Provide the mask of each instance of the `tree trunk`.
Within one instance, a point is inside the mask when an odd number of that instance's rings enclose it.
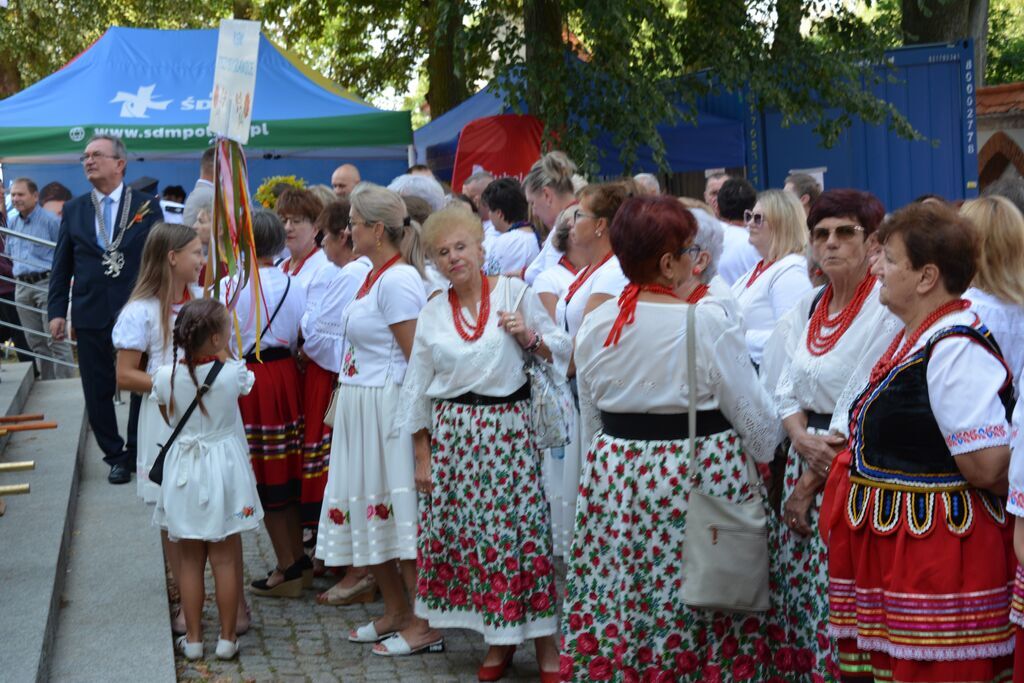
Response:
[[[772,48],[773,57],[783,58],[791,48],[797,45],[801,40],[800,28],[803,17],[803,5],[802,0],[777,0],[776,9],[778,18]]]
[[[0,54],[0,99],[8,97],[20,91],[23,85],[22,80],[18,66],[15,60],[14,61],[9,53]]]
[[[968,38],[974,38],[975,85],[982,86],[986,60],[989,0],[902,0],[902,16],[901,27],[906,45],[918,44],[952,42]]]
[[[983,86],[987,60],[987,48],[989,4],[989,0],[972,0],[969,15],[969,34],[974,40],[974,48],[975,84],[977,88]]]
[[[971,0],[902,0],[902,13],[901,28],[906,45],[918,44],[951,42],[968,37]]]
[[[462,16],[459,2],[450,0],[435,0],[424,5],[428,17],[425,28],[429,37],[429,47],[426,65],[428,76],[429,88],[426,94],[426,99],[430,107],[431,118],[435,118],[449,111],[468,97],[468,86],[462,66],[460,54],[456,51],[456,40],[462,25]]]
[[[567,120],[566,94],[563,90],[556,93],[550,91],[552,79],[565,72],[565,57],[563,47],[563,30],[560,0],[523,0],[523,13],[526,71],[526,99],[529,113],[544,121],[548,131],[561,131]]]

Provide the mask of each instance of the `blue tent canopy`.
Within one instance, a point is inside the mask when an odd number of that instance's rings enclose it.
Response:
[[[203,150],[210,142],[208,124],[218,35],[218,29],[174,31],[111,27],[97,42],[57,72],[0,103],[0,161],[72,159],[81,153],[82,141],[94,133],[105,132],[123,137],[131,155],[169,156]],[[384,112],[345,92],[261,35],[249,149],[293,156],[326,157],[324,150],[345,150],[345,158],[407,158],[411,135],[409,112]]]

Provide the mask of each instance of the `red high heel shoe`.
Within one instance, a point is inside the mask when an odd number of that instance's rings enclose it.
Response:
[[[478,670],[478,681],[490,682],[497,681],[503,678],[508,667],[511,663],[516,649],[513,645],[499,665],[485,666],[481,665]]]

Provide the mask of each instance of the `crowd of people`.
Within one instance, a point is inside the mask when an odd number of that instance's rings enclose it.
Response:
[[[118,138],[91,139],[82,160],[93,191],[66,204],[48,280],[52,341],[65,339],[70,297],[90,421],[118,484],[136,475],[183,601],[172,622],[183,657],[202,658],[203,567],[212,565],[221,621],[216,656],[232,659],[252,618],[246,599],[303,599],[314,575],[334,570],[341,580],[314,600],[332,606],[383,601],[380,616],[343,636],[389,658],[444,651],[446,628],[476,630],[489,648],[477,671],[482,682],[505,676],[516,648],[532,640],[541,681],[1024,681],[1024,522],[1024,457],[1017,397],[1024,361],[1024,181],[1000,182],[981,198],[955,203],[927,196],[904,207],[886,207],[868,191],[822,188],[814,178],[796,173],[781,188],[758,192],[743,178],[711,174],[702,200],[665,195],[652,175],[588,184],[565,153],[547,152],[521,181],[477,172],[454,195],[421,166],[384,187],[363,181],[354,165],[340,166],[326,188],[279,188],[273,208],[252,212],[259,287],[227,276],[208,260],[213,196],[210,152],[179,224],[162,222],[159,208],[123,185],[127,153]],[[243,589],[241,535],[264,523],[277,563]],[[109,405],[115,383],[143,397],[125,443]],[[21,220],[53,227],[30,210]],[[219,280],[220,302],[207,296]]]

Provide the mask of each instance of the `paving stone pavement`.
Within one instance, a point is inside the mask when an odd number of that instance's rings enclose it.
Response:
[[[473,631],[445,629],[446,652],[391,659],[371,654],[371,646],[348,643],[348,631],[383,613],[383,602],[345,607],[315,605],[314,594],[330,587],[337,579],[332,575],[315,578],[313,591],[305,591],[301,599],[264,598],[247,595],[252,613],[252,628],[240,641],[240,656],[236,661],[221,662],[214,657],[219,623],[214,597],[212,576],[207,568],[206,584],[207,590],[203,621],[206,659],[191,663],[179,655],[176,659],[178,681],[193,683],[328,683],[387,681],[391,683],[459,683],[476,680],[476,671],[487,649],[482,637]],[[275,565],[269,538],[261,527],[260,532],[243,535],[246,584]],[[528,643],[517,651],[505,681],[536,681],[538,669],[532,644]],[[564,568],[559,562],[559,577],[564,576]]]

